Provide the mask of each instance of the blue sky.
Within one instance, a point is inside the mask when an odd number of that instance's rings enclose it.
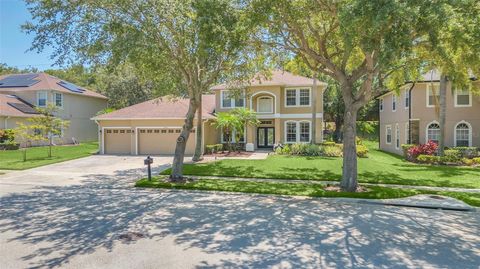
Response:
[[[52,68],[54,61],[50,59],[52,49],[46,49],[39,54],[34,51],[25,52],[30,48],[33,37],[21,31],[20,26],[25,22],[31,20],[31,16],[26,7],[25,3],[21,0],[0,0],[0,63],[5,63],[10,66],[15,66],[21,68],[25,68],[30,66],[35,67],[41,70]]]

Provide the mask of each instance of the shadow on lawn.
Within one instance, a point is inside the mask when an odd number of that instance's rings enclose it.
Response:
[[[193,248],[200,248],[203,254],[210,257],[197,264],[197,268],[239,268],[265,268],[274,266],[298,268],[303,267],[381,267],[385,268],[402,267],[442,267],[473,268],[480,264],[478,227],[480,219],[475,214],[392,208],[327,202],[319,200],[194,192],[179,192],[135,189],[129,188],[135,179],[144,174],[144,169],[119,171],[114,175],[94,175],[86,177],[83,186],[44,187],[32,192],[11,194],[0,198],[0,232],[16,232],[15,236],[7,240],[23,243],[30,253],[22,258],[32,267],[53,267],[66,265],[73,256],[92,253],[99,247],[114,250],[120,235],[131,231],[146,233],[147,237],[158,241],[166,237],[173,237],[179,251],[187,252]],[[231,258],[216,258],[224,254]]]

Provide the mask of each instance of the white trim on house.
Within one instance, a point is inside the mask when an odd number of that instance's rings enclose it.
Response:
[[[379,111],[382,112],[384,111],[384,98],[382,97],[383,98],[379,98]]]
[[[276,106],[278,98],[276,94],[268,91],[259,91],[257,92],[256,92],[250,96],[250,109],[253,109],[253,97],[254,97],[261,94],[266,94],[272,96],[274,99],[274,109],[276,109]]]
[[[400,148],[400,132],[399,125],[400,124],[396,123],[395,128],[395,149],[399,150]]]
[[[397,102],[397,96],[398,95],[394,94],[392,96],[392,112],[396,112],[398,103]]]
[[[433,95],[433,92],[431,88],[432,86],[431,82],[430,84],[427,84],[426,91],[426,107],[430,108],[434,108],[435,107],[435,103],[434,105],[430,105],[429,102],[429,97],[430,95],[429,94],[431,90]],[[432,96],[439,95],[439,88],[437,93],[436,91],[437,94],[436,94]],[[432,85],[434,86],[434,87],[438,85],[436,84]]]
[[[284,107],[288,108],[297,107],[310,107],[312,104],[312,88],[310,87],[289,87],[284,89]],[[308,89],[309,91],[309,104],[307,105],[300,105],[300,90],[305,90],[303,89]],[[289,91],[290,90],[295,90],[295,93],[296,101],[295,105],[287,105],[287,91]]]
[[[36,100],[37,98],[36,103],[37,107],[46,107],[48,104],[48,91],[44,90],[40,91],[37,91],[36,94]],[[40,102],[40,96],[41,94],[45,94],[45,105],[41,106],[39,100]]]
[[[310,142],[312,139],[312,129],[313,127],[311,121],[307,120],[288,120],[284,122],[284,143],[286,144],[305,143],[310,143]],[[302,122],[308,122],[309,126],[309,141],[300,141],[300,123]],[[294,142],[287,141],[287,124],[292,122],[295,123],[296,129],[296,134],[295,132],[296,138]]]
[[[57,108],[62,109],[64,108],[64,94],[60,92],[53,92],[53,103]],[[61,96],[61,106],[57,106],[57,102],[56,98],[58,94],[59,95]]]
[[[270,114],[274,112],[274,98],[271,96],[261,96],[257,98],[257,104],[256,113],[261,114]],[[259,100],[261,99],[267,99],[271,100],[270,109],[269,111],[262,112],[261,113],[259,108],[260,103]]]
[[[458,105],[457,100],[458,93],[458,89],[455,89],[454,94],[454,107],[458,108],[467,107],[471,107],[472,105],[472,91],[468,90],[469,94],[469,104],[467,105]]]
[[[407,122],[405,124],[405,144],[409,144],[411,143],[410,138],[410,124],[411,123]]]
[[[409,109],[411,101],[410,98],[411,98],[410,93],[410,89],[404,89],[404,107],[407,111]],[[407,102],[407,98],[408,96],[408,100]]]
[[[471,147],[473,142],[473,132],[472,125],[468,122],[464,120],[463,120],[459,122],[454,126],[454,144],[456,148],[457,146],[457,129],[458,125],[462,124],[466,124],[469,128],[468,147]]]
[[[432,124],[434,124],[434,123],[440,126],[439,122],[435,120],[433,121],[432,121],[426,125],[425,130],[425,143],[428,143],[429,140],[428,135],[429,126]]]
[[[246,105],[245,91],[243,89],[243,106],[237,106],[235,99],[237,98],[233,97],[230,98],[231,106],[227,107],[225,107],[223,102],[224,98],[223,99],[225,91],[226,92],[230,92],[230,90],[221,90],[220,95],[220,107],[223,109],[231,109],[236,108],[245,107]]]
[[[390,125],[385,125],[385,143],[389,145],[392,144],[393,136],[392,130],[392,126],[389,124]],[[388,131],[390,128],[390,143],[388,140]]]
[[[295,119],[299,118],[300,119],[308,119],[312,118],[312,114],[308,113],[298,114],[281,114],[277,113],[279,114],[261,114],[257,115],[257,118],[260,119]],[[323,118],[323,113],[316,113],[316,117],[319,118]]]

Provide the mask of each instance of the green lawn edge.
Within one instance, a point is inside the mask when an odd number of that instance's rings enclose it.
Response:
[[[314,197],[347,198],[378,199],[391,199],[408,197],[420,194],[441,195],[458,199],[472,206],[480,207],[480,194],[474,193],[423,190],[413,189],[405,189],[374,186],[368,186],[369,192],[355,193],[327,191],[323,189],[326,186],[319,184],[309,184],[293,183],[271,182],[237,181],[233,180],[206,179],[202,179],[187,183],[176,183],[164,182],[162,177],[153,177],[151,182],[146,178],[138,180],[134,187],[147,188],[182,189],[187,190],[216,191],[222,191],[238,193],[270,194],[279,195],[301,196]]]
[[[17,171],[29,169],[62,162],[73,160],[90,156],[98,152],[98,142],[94,141],[95,142],[84,142],[77,145],[63,145],[55,146],[51,149],[53,153],[51,158],[47,158],[48,147],[43,146],[41,147],[33,147],[27,149],[27,161],[23,162],[21,155],[21,150],[10,150],[0,151],[0,170],[6,170]]]

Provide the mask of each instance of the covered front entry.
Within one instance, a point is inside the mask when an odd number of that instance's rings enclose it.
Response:
[[[143,128],[138,130],[138,155],[172,155],[175,151],[177,138],[179,137],[181,131],[181,127],[176,128]],[[190,155],[194,153],[195,147],[195,133],[191,133],[187,142],[185,154]]]
[[[272,148],[274,144],[275,136],[275,128],[273,127],[258,127],[257,130],[257,147],[260,148]]]

